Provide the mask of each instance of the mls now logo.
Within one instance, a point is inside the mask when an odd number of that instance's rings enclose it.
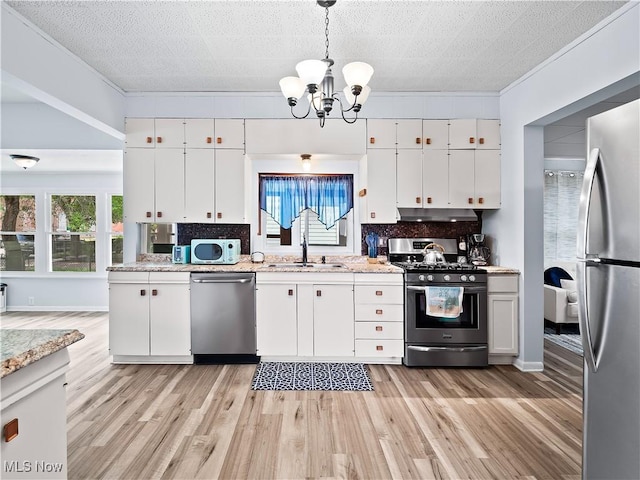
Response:
[[[4,461],[3,465],[4,467],[4,472],[9,473],[28,473],[33,471],[41,473],[55,473],[62,472],[64,468],[64,464],[55,462],[45,462],[39,461],[35,462],[27,461]]]

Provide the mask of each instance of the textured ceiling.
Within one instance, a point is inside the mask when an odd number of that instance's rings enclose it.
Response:
[[[324,10],[313,0],[282,1],[278,0],[158,1],[38,1],[23,0],[4,2],[125,91],[131,92],[246,91],[279,91],[278,82],[281,77],[295,74],[295,64],[305,58],[324,58]],[[627,2],[623,1],[402,1],[340,0],[330,10],[330,55],[336,62],[334,69],[338,89],[344,86],[340,70],[345,63],[357,60],[369,62],[376,69],[370,85],[374,91],[399,92],[458,91],[499,91],[588,30]]]

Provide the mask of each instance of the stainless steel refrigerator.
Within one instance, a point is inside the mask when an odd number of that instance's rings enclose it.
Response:
[[[583,451],[582,476],[586,479],[640,479],[640,99],[587,119],[588,158],[580,200],[577,247],[579,252],[577,266],[580,328],[584,352]]]

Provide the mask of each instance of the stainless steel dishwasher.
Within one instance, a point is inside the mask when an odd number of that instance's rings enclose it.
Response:
[[[191,273],[191,347],[195,363],[257,363],[260,358],[256,356],[255,293],[255,273]]]

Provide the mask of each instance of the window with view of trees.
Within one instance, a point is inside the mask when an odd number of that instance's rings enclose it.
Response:
[[[51,270],[55,272],[65,271],[69,272],[96,272],[96,197],[88,195],[51,195],[51,229],[49,233],[51,240]]]
[[[0,195],[0,271],[35,271],[35,236],[36,228],[35,195]]]
[[[123,198],[121,195],[111,195],[111,221],[110,238],[111,254],[110,256],[112,264],[123,263]]]

